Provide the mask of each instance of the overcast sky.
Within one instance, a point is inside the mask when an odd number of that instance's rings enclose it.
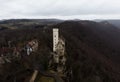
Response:
[[[0,19],[8,19],[13,18],[11,19],[22,18],[52,18],[69,19],[120,19],[120,0],[0,0]]]

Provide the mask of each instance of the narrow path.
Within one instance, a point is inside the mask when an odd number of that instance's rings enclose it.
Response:
[[[34,82],[38,74],[38,70],[34,70],[34,72],[30,80],[30,82]]]
[[[34,82],[38,74],[39,73],[44,76],[54,78],[55,80],[55,82],[64,82],[60,76],[56,73],[45,72],[43,71],[34,70],[33,74],[30,80],[30,82]]]
[[[51,77],[55,79],[55,82],[64,82],[60,76],[56,73],[45,72],[39,71],[41,75],[42,74],[44,76]]]

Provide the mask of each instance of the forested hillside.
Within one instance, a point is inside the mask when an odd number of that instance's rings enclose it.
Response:
[[[18,47],[22,48],[26,43],[26,42],[30,40],[37,39],[39,42],[39,46],[37,52],[33,53],[29,56],[24,55],[24,53],[22,54],[22,58],[18,59],[17,58],[13,58],[12,63],[8,63],[2,64],[0,66],[0,82],[13,82],[15,78],[18,82],[29,82],[28,80],[30,77],[33,71],[33,69],[47,70],[48,68],[49,56],[52,51],[52,28],[59,28],[60,30],[60,35],[64,37],[65,38],[66,48],[67,60],[66,64],[67,68],[66,70],[72,69],[72,75],[71,79],[68,75],[70,82],[120,82],[120,54],[120,30],[112,25],[108,23],[109,24],[102,23],[98,23],[90,21],[64,21],[66,22],[61,22],[46,26],[44,26],[40,28],[34,28],[34,23],[31,27],[33,28],[25,29],[18,29],[20,28],[14,29],[5,29],[0,31],[0,44],[1,48],[4,47],[8,47],[8,41],[12,41],[14,47]],[[17,26],[17,22],[15,25],[13,24],[16,28]],[[24,23],[23,26],[24,28]],[[13,54],[8,54],[11,55]]]

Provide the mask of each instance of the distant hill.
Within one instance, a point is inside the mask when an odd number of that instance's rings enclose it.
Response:
[[[1,20],[0,23],[0,27],[4,27],[10,29],[17,29],[20,28],[18,29],[25,28],[30,28],[39,27],[49,25],[57,24],[63,22],[63,20],[55,19],[10,19],[8,20]],[[33,27],[33,26],[34,26],[35,27]]]
[[[106,21],[110,23],[119,28],[120,28],[120,20],[94,20],[97,22],[102,22]]]
[[[108,22],[114,25],[119,28],[120,28],[120,20],[107,20]]]
[[[0,24],[3,24],[8,23],[6,24],[11,23],[17,23],[24,22],[22,23],[28,22],[26,23],[30,22],[39,23],[45,24],[49,24],[54,23],[52,24],[57,23],[59,23],[63,21],[64,20],[54,19],[11,19],[7,20],[2,20],[1,19]]]

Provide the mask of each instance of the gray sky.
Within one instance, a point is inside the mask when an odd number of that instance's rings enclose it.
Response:
[[[20,18],[51,18],[68,19],[120,19],[120,0],[0,0],[0,19]]]

